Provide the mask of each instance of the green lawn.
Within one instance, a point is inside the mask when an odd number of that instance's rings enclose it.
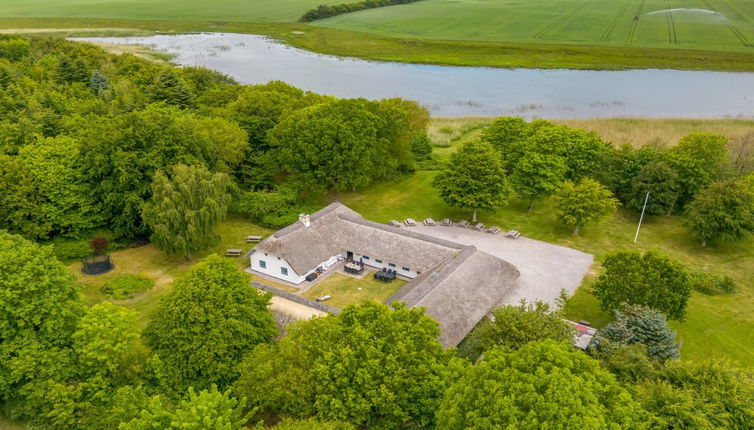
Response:
[[[580,236],[574,236],[554,218],[552,205],[547,201],[537,202],[531,212],[526,212],[526,203],[515,198],[509,207],[501,209],[494,214],[482,213],[480,217],[481,222],[521,231],[525,236],[570,247],[594,254],[599,263],[610,252],[623,249],[645,249],[658,248],[696,270],[704,270],[734,277],[740,285],[740,292],[729,296],[707,296],[695,293],[689,304],[687,321],[673,325],[678,331],[684,358],[697,359],[712,357],[726,357],[754,367],[754,315],[751,311],[754,307],[754,241],[743,241],[735,244],[713,245],[705,249],[689,236],[679,217],[649,217],[644,224],[637,245],[632,244],[638,215],[626,210],[619,210],[613,218],[603,224],[585,229]],[[341,193],[337,196],[346,204],[369,219],[381,222],[410,217],[419,219],[427,217],[461,219],[468,218],[470,213],[450,208],[443,203],[431,185],[435,172],[419,172],[398,182],[379,183],[364,191],[353,193]],[[610,318],[598,309],[598,304],[586,286],[578,290],[566,309],[567,317],[574,319],[586,319],[598,325],[604,324]],[[600,270],[597,263],[590,279]]]
[[[425,0],[403,6],[374,9],[342,15],[319,21],[315,25],[387,36],[429,39],[568,44],[699,49],[754,52],[754,2],[747,0],[563,0],[537,1],[501,0]]]
[[[302,295],[312,300],[325,295],[330,295],[332,298],[323,303],[341,309],[349,304],[362,303],[370,300],[382,303],[405,284],[405,280],[397,279],[389,283],[378,281],[369,273],[361,279],[357,279],[353,277],[338,273],[334,273],[315,285]]]
[[[237,248],[246,251],[250,250],[254,244],[247,244],[244,239],[250,235],[269,235],[272,231],[250,222],[241,217],[230,217],[219,226],[217,230],[221,237],[220,244],[195,256],[190,262],[180,257],[170,257],[150,244],[145,246],[118,251],[110,254],[116,268],[107,274],[96,276],[83,275],[80,271],[81,263],[75,263],[70,266],[83,286],[82,292],[89,303],[96,303],[105,300],[137,310],[140,314],[139,323],[143,328],[159,306],[161,299],[171,291],[173,280],[185,274],[194,264],[210,254],[217,253],[223,256],[227,248]],[[102,286],[115,277],[123,274],[140,274],[151,279],[156,283],[153,288],[132,298],[118,301],[108,299],[100,290]],[[244,257],[233,258],[241,270],[248,266],[248,259]]]

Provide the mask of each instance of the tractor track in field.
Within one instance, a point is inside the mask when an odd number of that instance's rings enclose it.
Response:
[[[633,19],[631,27],[627,35],[626,40],[626,45],[631,45],[639,22],[639,18],[645,5],[646,0],[641,0],[638,6]]]
[[[667,11],[666,12],[666,16],[668,36],[668,42],[672,44],[678,44],[677,36],[673,18],[672,13],[671,5],[669,0],[665,0],[666,7]]]
[[[724,19],[725,23],[728,28],[739,41],[746,47],[753,46],[746,37],[726,16],[722,14],[713,7],[709,0],[702,0],[706,7],[710,10],[715,12]],[[740,13],[737,10],[732,8],[736,13]],[[725,2],[730,6],[730,3]]]
[[[620,9],[614,17],[613,17],[601,36],[599,40],[605,41],[609,40],[616,26],[620,19],[631,4],[633,0],[627,0]]]
[[[561,23],[567,19],[572,15],[577,12],[591,2],[591,0],[585,0],[584,2],[577,6],[567,13],[562,15],[548,24],[535,34],[533,38],[537,39],[541,39],[545,34],[557,25]]]

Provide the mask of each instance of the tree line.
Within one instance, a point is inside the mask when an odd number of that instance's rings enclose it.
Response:
[[[267,212],[248,211],[275,226],[287,221],[307,202],[331,191],[352,190],[379,180],[392,178],[414,169],[413,141],[426,134],[429,114],[421,105],[400,99],[373,101],[362,99],[339,99],[306,92],[280,82],[258,85],[239,85],[226,76],[201,68],[176,68],[157,64],[129,55],[112,56],[93,46],[52,38],[24,38],[4,35],[0,40],[0,182],[0,227],[34,240],[90,238],[94,231],[104,232],[116,244],[150,237],[169,252],[186,255],[217,241],[211,225],[227,212],[263,206],[263,200],[271,195],[288,202]],[[198,206],[186,196],[201,193],[213,207]],[[197,238],[189,238],[185,232],[198,232]],[[171,207],[186,209],[179,216]],[[167,238],[176,237],[172,248]],[[83,255],[65,255],[73,259]]]
[[[335,16],[367,9],[406,4],[412,3],[421,0],[364,0],[364,1],[331,5],[321,4],[314,8],[306,11],[299,20],[301,22],[310,22]]]
[[[610,216],[620,204],[637,212],[645,211],[647,215],[661,215],[683,214],[689,231],[704,246],[710,241],[728,242],[740,240],[754,233],[754,177],[749,161],[742,162],[742,155],[746,158],[746,148],[731,148],[726,137],[710,133],[696,132],[683,137],[678,144],[668,149],[646,146],[636,149],[627,144],[617,148],[594,134],[541,120],[527,122],[520,118],[503,117],[495,120],[484,132],[480,140],[467,143],[451,156],[446,168],[437,175],[434,184],[444,201],[454,207],[473,210],[472,219],[476,219],[477,209],[492,211],[507,204],[512,194],[528,201],[530,211],[537,200],[552,196],[558,219],[578,233],[581,228]]]

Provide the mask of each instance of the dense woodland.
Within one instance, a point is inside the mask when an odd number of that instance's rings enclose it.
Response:
[[[534,204],[546,195],[556,199],[559,219],[576,232],[610,215],[619,204],[640,211],[650,190],[649,214],[687,213],[688,229],[700,242],[742,240],[754,232],[754,184],[750,154],[714,134],[694,133],[671,149],[616,147],[589,133],[541,121],[501,118],[486,129],[481,140],[461,146],[445,165],[434,158],[426,134],[428,111],[406,100],[341,100],[298,90],[280,82],[246,87],[209,70],[158,65],[129,55],[114,56],[88,45],[47,38],[0,37],[0,352],[0,406],[5,415],[48,429],[239,429],[245,426],[274,425],[282,429],[412,428],[477,429],[751,428],[754,424],[754,381],[750,371],[726,362],[679,362],[679,345],[666,320],[682,320],[692,290],[724,295],[735,288],[731,280],[694,272],[659,252],[622,252],[609,256],[593,288],[602,308],[616,315],[587,353],[571,347],[573,331],[558,314],[540,302],[496,309],[494,319],[484,319],[458,348],[446,350],[438,342],[439,325],[420,310],[370,303],[347,307],[339,314],[291,324],[282,335],[267,307],[271,298],[250,288],[248,278],[231,262],[212,255],[178,280],[144,331],[137,326],[135,311],[108,303],[86,305],[70,270],[59,261],[88,257],[91,237],[108,236],[112,248],[148,239],[167,253],[188,257],[218,241],[213,226],[229,212],[243,213],[256,222],[275,227],[289,224],[298,212],[316,209],[328,193],[351,190],[411,173],[419,165],[440,169],[434,184],[449,206],[492,212],[516,195]]]

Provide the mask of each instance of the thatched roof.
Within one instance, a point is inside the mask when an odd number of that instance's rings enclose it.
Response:
[[[408,305],[424,307],[428,315],[439,321],[441,328],[440,342],[446,346],[454,346],[461,342],[480,320],[490,311],[501,303],[506,296],[515,286],[520,274],[514,265],[470,246],[466,248],[460,253],[445,260],[434,269],[414,279],[389,298],[387,302],[404,302]]]
[[[437,238],[366,220],[356,212],[339,203],[334,203],[309,216],[311,226],[306,228],[302,222],[297,222],[277,232],[256,246],[253,250],[263,252],[286,259],[297,274],[301,275],[311,270],[332,256],[346,251],[350,251],[376,259],[401,265],[420,272],[430,269],[451,255],[460,252],[464,246]]]
[[[501,303],[508,293],[513,289],[520,274],[516,267],[509,263],[475,248],[402,229],[366,220],[356,212],[339,203],[334,203],[309,216],[309,228],[299,221],[279,231],[256,246],[252,252],[263,252],[286,259],[297,274],[304,274],[334,255],[348,251],[404,266],[422,273],[388,299],[388,303],[400,301],[410,306],[423,306],[429,315],[439,321],[442,333],[439,340],[446,346],[456,346],[490,310]]]

